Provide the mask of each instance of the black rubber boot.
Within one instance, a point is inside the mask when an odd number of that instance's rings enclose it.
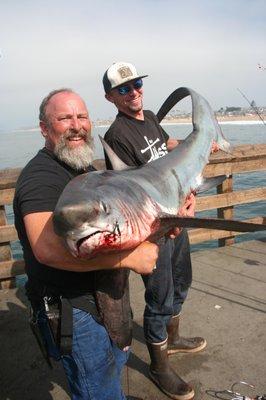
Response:
[[[187,338],[179,336],[179,323],[180,319],[179,315],[172,317],[167,327],[168,339],[168,355],[174,354],[178,352],[191,353],[199,352],[205,348],[207,343],[205,339],[201,337],[192,337]]]
[[[184,381],[178,376],[172,368],[169,363],[167,352],[167,341],[160,344],[147,343],[148,348],[151,360],[150,371],[150,376],[154,383],[167,395],[172,399],[183,400],[191,400],[194,396],[194,390]]]

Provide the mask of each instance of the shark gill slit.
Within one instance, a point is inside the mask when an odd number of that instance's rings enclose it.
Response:
[[[178,187],[178,191],[181,195],[178,197],[183,198],[185,197],[185,194],[183,190],[182,191],[182,186],[179,178],[177,173],[176,173],[175,169],[172,169],[172,172],[176,180]]]

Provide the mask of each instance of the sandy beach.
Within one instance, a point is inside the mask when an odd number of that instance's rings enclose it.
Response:
[[[234,124],[263,123],[261,119],[256,115],[232,115],[216,116],[217,119],[219,123],[224,124],[234,123]],[[186,124],[190,124],[191,122],[191,117],[166,117],[166,118],[162,120],[162,124],[165,125]],[[92,122],[95,127],[109,127],[113,121],[109,120],[102,121],[98,120]],[[261,114],[261,117],[266,124],[266,114]]]
[[[227,115],[223,116],[216,116],[217,119],[219,123],[237,122],[239,123],[252,122],[256,123],[258,122],[262,123],[261,119],[256,115]],[[191,123],[191,117],[179,117],[177,118],[167,118],[163,119],[162,123],[164,124],[168,124],[168,123],[172,124],[185,123]],[[262,119],[266,122],[266,115],[261,115]]]

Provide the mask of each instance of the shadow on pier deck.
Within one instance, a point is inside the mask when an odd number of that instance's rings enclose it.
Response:
[[[211,250],[193,253],[193,284],[183,310],[181,333],[185,335],[197,335],[204,336],[209,344],[203,352],[192,355],[171,355],[171,363],[177,372],[195,387],[195,400],[204,400],[213,399],[206,394],[206,389],[228,389],[234,381],[244,380],[256,385],[256,394],[266,393],[265,361],[266,357],[266,246],[264,240],[257,240]],[[23,289],[0,290],[0,336],[1,340],[0,357],[1,361],[0,386],[0,400],[69,400],[66,383],[60,366],[56,364],[54,371],[49,370],[43,360],[27,325],[27,308]],[[133,396],[139,396],[146,400],[162,400],[168,398],[151,383],[148,377],[148,354],[144,343],[141,325],[144,305],[144,290],[140,276],[131,273],[131,299],[134,312],[134,340],[129,365],[123,380],[126,394]]]

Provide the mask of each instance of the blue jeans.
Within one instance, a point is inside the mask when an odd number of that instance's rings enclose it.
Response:
[[[189,241],[187,231],[183,229],[179,236],[174,239],[167,239],[164,244],[160,245],[159,254],[155,269],[152,274],[142,276],[145,286],[145,298],[146,304],[144,312],[144,333],[146,341],[153,343],[158,343],[167,339],[167,324],[173,315],[178,315],[181,311],[182,305],[185,300],[192,281],[192,272]]]
[[[123,367],[127,361],[129,355],[129,351],[125,352],[121,350],[113,343],[112,343],[106,330],[102,325],[96,322],[92,315],[84,311],[73,308],[73,331],[72,354],[62,356],[61,358],[68,381],[71,393],[71,400],[125,400],[126,398],[122,391],[121,382],[121,374]],[[53,348],[53,342],[48,346],[50,354],[53,358],[58,359],[58,349]]]

